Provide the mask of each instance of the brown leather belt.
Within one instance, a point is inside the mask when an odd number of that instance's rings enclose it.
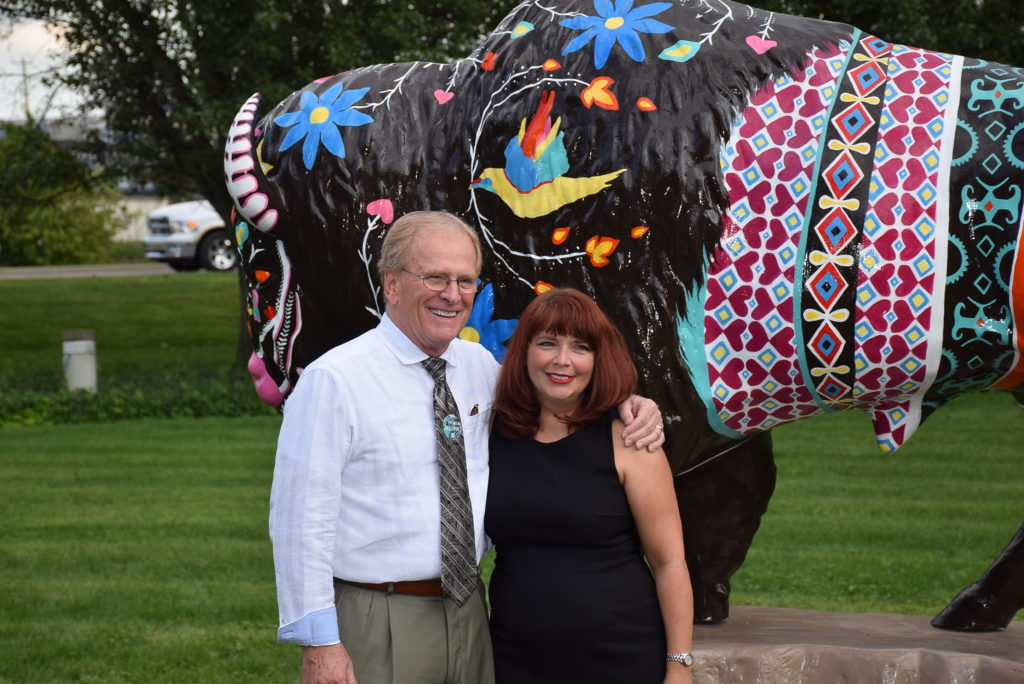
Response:
[[[441,581],[437,580],[405,581],[377,583],[371,583],[341,580],[342,583],[366,589],[396,594],[419,596],[442,596],[443,592]]]

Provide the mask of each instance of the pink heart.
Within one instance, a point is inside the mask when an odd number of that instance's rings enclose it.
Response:
[[[771,49],[777,46],[777,42],[772,40],[767,40],[755,35],[751,35],[746,38],[746,42],[750,48],[754,50],[758,55],[762,55]]]
[[[392,202],[387,199],[379,199],[369,203],[366,208],[368,214],[376,216],[380,216],[381,220],[386,224],[390,224],[394,218],[394,210]]]
[[[438,103],[442,105],[447,103],[449,101],[454,97],[454,93],[449,91],[443,91],[438,89],[433,92],[434,96]]]

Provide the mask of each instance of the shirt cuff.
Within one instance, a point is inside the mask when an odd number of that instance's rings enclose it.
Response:
[[[325,646],[340,643],[340,639],[337,619],[336,608],[332,606],[312,612],[293,622],[279,628],[277,638],[280,643],[293,643],[310,646]]]

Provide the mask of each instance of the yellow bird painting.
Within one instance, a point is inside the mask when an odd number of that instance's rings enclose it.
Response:
[[[471,186],[497,194],[513,213],[522,218],[535,218],[546,215],[561,207],[601,191],[626,169],[592,177],[566,177],[569,166],[559,117],[552,125],[550,113],[554,103],[554,91],[542,93],[537,109],[529,121],[522,119],[518,134],[510,139],[504,151],[505,168],[485,168]]]

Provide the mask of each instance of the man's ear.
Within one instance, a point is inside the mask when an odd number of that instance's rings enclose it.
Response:
[[[394,271],[386,271],[382,276],[383,289],[385,298],[389,305],[394,305],[397,299],[398,283],[398,273]]]

